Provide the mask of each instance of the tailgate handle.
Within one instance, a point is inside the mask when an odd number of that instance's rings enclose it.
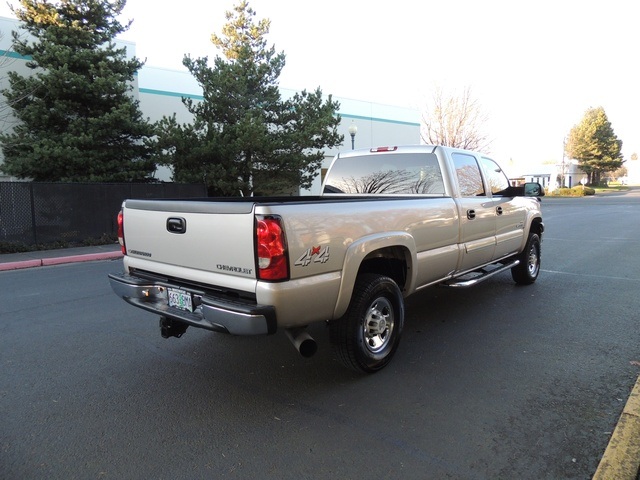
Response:
[[[176,233],[181,234],[186,232],[186,219],[179,217],[171,217],[167,219],[166,226],[167,230],[172,233]]]

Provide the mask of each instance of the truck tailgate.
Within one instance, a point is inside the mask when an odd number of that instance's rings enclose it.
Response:
[[[255,279],[254,248],[254,218],[253,211],[254,203],[250,201],[225,203],[204,201],[136,200],[126,200],[124,208],[124,230],[127,255],[155,262],[211,272]]]

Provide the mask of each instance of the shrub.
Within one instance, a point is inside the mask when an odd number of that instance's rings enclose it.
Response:
[[[28,244],[21,242],[16,242],[16,243],[0,241],[0,254],[21,253],[42,250],[58,249],[65,248],[85,246],[94,246],[114,244],[118,242],[117,237],[106,233],[97,238],[91,237],[86,238],[81,241],[76,241],[72,242],[61,239],[41,244]]]
[[[576,195],[572,192],[572,189],[566,188],[558,188],[553,191],[548,193],[548,195],[553,196],[572,196]]]
[[[550,196],[563,196],[578,197],[582,196],[595,195],[595,189],[588,187],[584,187],[581,185],[570,188],[559,188],[551,192],[546,193]]]
[[[26,245],[19,243],[0,242],[0,254],[15,253],[20,253],[30,251],[34,249]]]
[[[586,196],[595,195],[595,189],[590,187],[584,186],[576,186],[571,189],[573,195],[576,196]]]

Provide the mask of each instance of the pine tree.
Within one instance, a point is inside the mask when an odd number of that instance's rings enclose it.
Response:
[[[241,2],[226,14],[227,23],[223,28],[222,36],[212,35],[211,41],[224,54],[215,58],[213,68],[209,67],[207,58],[193,59],[187,55],[183,63],[202,87],[204,100],[183,99],[184,104],[194,118],[193,124],[178,125],[174,117],[163,119],[159,124],[160,145],[165,150],[165,162],[173,167],[175,181],[204,181],[213,195],[242,195],[287,193],[299,187],[308,188],[317,174],[324,156],[323,149],[342,144],[342,136],[336,133],[340,118],[336,113],[339,105],[329,97],[325,102],[319,88],[312,92],[303,91],[286,100],[282,100],[277,82],[285,63],[285,53],[276,53],[274,46],[268,47],[265,37],[269,33],[270,21],[265,19],[254,22],[255,13],[246,1]]]
[[[588,183],[594,185],[599,184],[602,175],[607,172],[612,172],[621,167],[623,163],[621,151],[622,141],[617,138],[604,110],[602,107],[588,109],[581,122],[571,129],[566,147],[566,154],[571,158],[578,160],[580,168],[588,175]]]
[[[147,180],[155,168],[151,159],[153,126],[142,117],[138,102],[131,94],[133,80],[142,63],[136,58],[127,58],[126,48],[117,48],[114,42],[115,37],[130,27],[115,20],[125,6],[125,0],[63,0],[53,3],[46,0],[20,0],[22,8],[13,10],[30,37],[13,32],[14,51],[27,58],[27,66],[31,71],[30,75],[22,76],[15,72],[8,72],[9,88],[2,92],[19,122],[11,133],[0,135],[4,157],[3,171],[8,174],[37,181],[107,182]]]

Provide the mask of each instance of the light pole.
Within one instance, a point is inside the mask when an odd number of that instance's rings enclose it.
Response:
[[[348,129],[348,131],[351,137],[352,149],[353,150],[354,150],[355,142],[355,136],[357,132],[358,129],[356,124],[355,124],[353,120],[352,121],[352,122]]]
[[[560,187],[564,189],[565,175],[565,161],[566,143],[567,141],[566,136],[563,140],[563,149],[561,171],[561,183]]]

